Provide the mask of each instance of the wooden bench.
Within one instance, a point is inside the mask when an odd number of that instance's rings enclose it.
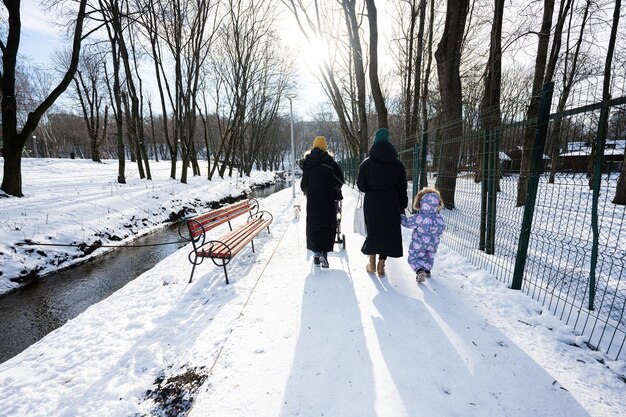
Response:
[[[223,266],[227,285],[229,282],[226,266],[234,256],[238,253],[250,242],[254,253],[254,244],[253,239],[266,227],[269,234],[269,226],[273,220],[273,216],[268,211],[259,211],[259,206],[257,201],[252,198],[234,203],[184,220],[187,228],[188,236],[185,236],[179,227],[179,233],[183,238],[192,242],[193,249],[189,254],[189,260],[193,265],[189,281],[191,283],[196,266],[202,263],[205,258],[210,258],[216,266]],[[205,233],[227,222],[231,230],[216,240],[208,240]],[[248,217],[246,221],[233,229],[231,221],[241,216]]]

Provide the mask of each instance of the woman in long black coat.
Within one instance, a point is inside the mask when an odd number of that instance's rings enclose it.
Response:
[[[374,141],[367,158],[360,164],[357,181],[358,189],[365,193],[364,202],[364,214],[367,231],[367,236],[362,248],[362,253],[369,255],[369,260],[366,270],[371,273],[376,271],[380,277],[385,275],[385,262],[388,256],[393,257],[403,257],[400,216],[407,207],[408,203],[406,172],[404,165],[398,160],[398,154],[394,146],[389,141],[389,131],[385,128],[381,128],[376,133]],[[376,255],[380,256],[376,265]]]
[[[306,228],[307,248],[314,253],[314,265],[320,265],[324,268],[328,268],[327,253],[333,251],[337,225],[336,200],[342,200],[341,190],[344,180],[341,168],[327,151],[326,139],[322,136],[317,136],[314,141],[312,150],[306,154],[302,164],[303,176],[301,182],[301,188],[307,198],[307,215]]]

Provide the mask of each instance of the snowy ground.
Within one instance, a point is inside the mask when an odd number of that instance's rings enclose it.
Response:
[[[550,307],[551,311],[576,327],[576,331],[585,334],[592,345],[616,358],[626,359],[625,339],[626,325],[626,282],[623,278],[626,273],[626,208],[611,203],[617,184],[617,175],[604,175],[598,205],[599,246],[595,277],[594,311],[588,311],[592,249],[592,209],[593,193],[589,188],[585,174],[558,174],[554,184],[549,184],[547,174],[540,178],[538,194],[524,272],[523,291]],[[498,194],[495,247],[495,254],[489,255],[479,250],[480,226],[480,184],[474,182],[473,175],[460,175],[456,188],[456,210],[443,212],[450,232],[442,239],[449,246],[509,284],[513,277],[524,209],[515,205],[518,177],[513,175],[502,177],[501,190]]]
[[[164,222],[179,217],[191,208],[206,206],[207,203],[241,195],[257,184],[265,184],[275,180],[274,173],[254,171],[250,177],[206,180],[206,175],[190,177],[186,185],[170,178],[170,161],[151,162],[152,181],[139,179],[136,165],[126,162],[126,185],[117,183],[117,160],[111,160],[101,164],[86,160],[50,159],[26,159],[22,162],[23,198],[9,198],[0,190],[0,295],[19,286],[19,281],[35,274],[44,274],[110,250],[99,245],[119,245],[163,226]],[[15,245],[29,241],[66,245],[84,245],[79,247]],[[4,161],[0,158],[0,171]],[[178,176],[181,168],[179,163]]]
[[[190,268],[185,247],[19,355],[0,365],[0,416],[262,416],[626,416],[626,363],[606,361],[599,353],[580,347],[581,341],[551,313],[522,293],[512,291],[444,246],[439,251],[432,279],[418,287],[405,259],[389,259],[385,279],[366,273],[360,247],[363,239],[350,232],[356,193],[346,189],[343,226],[348,248],[330,255],[330,270],[314,268],[305,247],[305,212],[298,221],[294,216],[290,188],[260,201],[261,207],[275,214],[270,234],[263,233],[255,243],[257,254],[245,249],[229,267],[230,285],[225,285],[221,268],[206,263],[197,268],[193,283],[187,284]],[[305,205],[301,194],[296,202]],[[405,243],[411,232],[405,229]]]

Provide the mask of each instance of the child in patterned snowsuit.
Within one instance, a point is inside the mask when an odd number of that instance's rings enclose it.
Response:
[[[408,253],[408,262],[411,267],[416,273],[416,279],[417,283],[424,282],[427,277],[430,277],[430,272],[433,266],[434,258],[440,241],[440,237],[444,230],[445,226],[440,211],[443,207],[443,203],[439,191],[434,188],[427,187],[422,189],[415,198],[413,205],[417,212],[411,216],[401,215],[401,222],[402,226],[413,229],[412,238]]]

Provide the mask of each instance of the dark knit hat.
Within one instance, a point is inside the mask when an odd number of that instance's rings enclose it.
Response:
[[[390,141],[389,140],[389,132],[387,128],[381,128],[376,131],[373,143],[386,142]]]

